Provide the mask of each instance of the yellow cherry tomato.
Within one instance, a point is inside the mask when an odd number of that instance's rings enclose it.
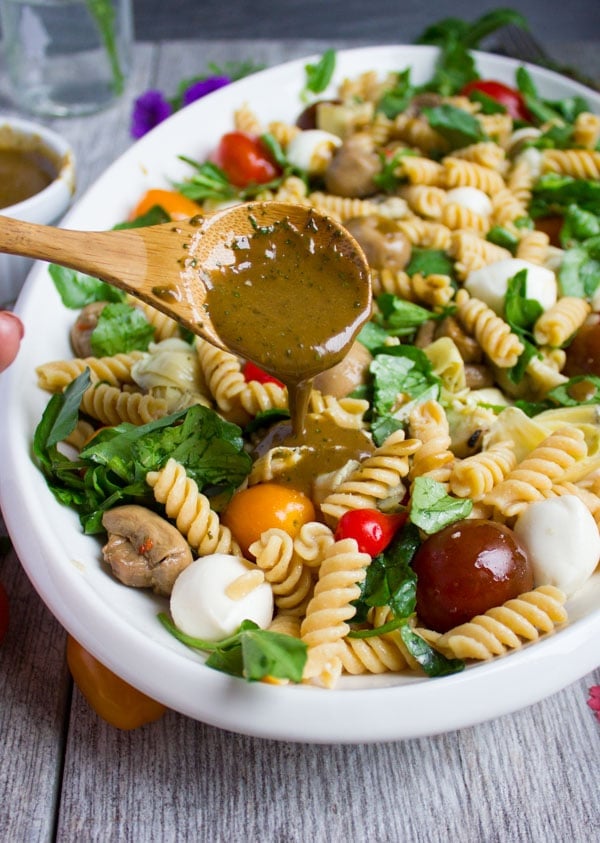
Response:
[[[315,519],[315,510],[312,501],[300,491],[286,486],[274,483],[265,483],[249,487],[235,494],[222,516],[222,521],[231,531],[245,556],[249,556],[249,546],[260,537],[263,532],[271,528],[280,528],[294,538],[304,524]]]
[[[139,691],[112,672],[79,644],[72,636],[68,635],[66,651],[69,669],[77,686],[93,710],[103,719],[116,728],[123,730],[130,730],[159,719],[167,710],[165,706]]]
[[[153,207],[159,205],[174,220],[178,220],[187,219],[201,213],[201,208],[193,201],[178,192],[164,189],[150,189],[144,194],[131,214],[131,219],[134,219],[145,214]]]

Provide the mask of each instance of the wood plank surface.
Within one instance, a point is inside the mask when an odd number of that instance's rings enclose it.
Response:
[[[600,838],[600,726],[585,703],[590,685],[600,683],[600,669],[542,702],[510,716],[436,737],[371,745],[311,746],[264,740],[227,733],[171,712],[158,722],[127,734],[110,728],[91,711],[77,690],[73,693],[64,660],[64,633],[30,586],[13,553],[0,562],[0,578],[10,594],[12,616],[10,632],[0,651],[0,840],[8,843],[114,841],[158,841],[304,843],[394,843],[405,841],[420,843],[589,843]],[[226,41],[140,44],[131,88],[116,108],[84,120],[55,120],[52,124],[73,142],[79,164],[79,194],[131,143],[127,129],[134,95],[151,86],[173,93],[180,79],[203,71],[210,61],[248,58],[268,64],[322,50],[323,41],[274,42],[263,40],[251,43]],[[581,60],[590,45],[567,47],[564,58]],[[597,49],[585,67],[600,76],[600,59]],[[443,711],[443,689],[438,703]]]

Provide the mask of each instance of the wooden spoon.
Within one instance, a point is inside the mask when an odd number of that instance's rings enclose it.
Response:
[[[370,291],[368,265],[360,247],[343,227],[329,218],[325,225],[315,226],[315,220],[322,222],[324,218],[309,207],[279,202],[239,204],[207,216],[199,215],[186,221],[176,221],[153,226],[100,232],[70,230],[32,224],[0,216],[0,252],[49,261],[83,272],[107,282],[150,304],[218,347],[229,347],[221,337],[207,310],[207,277],[203,269],[231,263],[232,243],[237,238],[249,236],[285,220],[307,235],[317,249],[329,250],[334,237],[337,250],[343,254],[346,268],[360,294],[366,315],[370,307]],[[282,318],[293,319],[295,314],[284,314]],[[332,302],[324,300],[323,307],[330,307]]]

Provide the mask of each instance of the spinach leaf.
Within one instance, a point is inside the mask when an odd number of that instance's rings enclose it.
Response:
[[[472,500],[452,497],[446,493],[444,485],[428,477],[416,477],[414,484],[411,498],[410,521],[429,535],[435,533],[447,526],[468,516],[473,506]]]
[[[357,615],[365,615],[368,607],[389,605],[396,618],[406,618],[414,613],[416,601],[416,575],[410,564],[421,542],[418,529],[412,523],[407,523],[384,552],[374,558],[368,568],[361,590],[361,595],[357,603]],[[362,612],[359,607],[362,603],[365,608]]]
[[[454,276],[454,264],[445,251],[441,250],[413,247],[410,260],[406,268],[407,274],[411,275],[418,273],[423,275],[438,274]]]
[[[305,69],[306,74],[305,91],[315,94],[321,93],[326,89],[330,83],[335,69],[337,55],[335,50],[331,48],[326,50],[316,64],[306,64]]]
[[[244,620],[235,634],[216,642],[192,637],[182,633],[165,613],[159,613],[158,618],[165,628],[176,638],[189,647],[210,653],[205,665],[226,673],[251,681],[259,681],[269,676],[279,679],[301,682],[307,655],[307,645],[294,637],[259,628],[257,624],[249,620]]]
[[[72,309],[80,309],[89,304],[100,301],[118,302],[125,301],[126,293],[96,278],[78,271],[53,264],[49,264],[48,271],[65,307]]]
[[[433,317],[432,312],[421,306],[400,298],[393,294],[384,293],[377,297],[378,312],[375,318],[376,323],[383,327],[389,336],[407,336],[413,334],[418,327]]]
[[[398,72],[396,76],[396,82],[394,86],[385,92],[377,104],[377,110],[383,113],[387,118],[392,120],[399,114],[405,111],[415,93],[415,89],[412,85],[410,67],[402,72]]]
[[[155,328],[148,321],[144,314],[137,308],[124,302],[107,304],[99,314],[98,321],[91,334],[90,343],[93,355],[97,357],[110,356],[120,353],[125,353],[135,350],[146,351],[154,338]]]
[[[430,126],[446,140],[452,150],[485,140],[487,136],[481,127],[480,123],[475,117],[464,110],[448,104],[444,104],[423,109],[423,115],[427,120]]]
[[[584,241],[580,244],[566,250],[558,273],[559,286],[563,295],[574,296],[586,298],[592,297],[600,285],[600,235]]]
[[[440,677],[462,671],[465,666],[464,661],[460,659],[449,659],[429,645],[423,638],[416,633],[407,625],[402,625],[399,630],[404,643],[410,653],[420,665],[424,672],[430,677]]]

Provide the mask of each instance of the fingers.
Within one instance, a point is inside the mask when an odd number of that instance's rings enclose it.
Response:
[[[12,313],[7,311],[0,311],[0,372],[7,368],[17,355],[21,340],[24,334],[24,328],[20,319]]]

